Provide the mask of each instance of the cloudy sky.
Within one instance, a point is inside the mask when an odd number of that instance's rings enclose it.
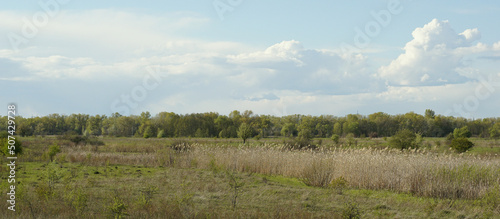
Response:
[[[0,8],[0,83],[3,93],[0,97],[0,104],[17,103],[20,114],[27,117],[58,113],[109,114],[116,112],[126,115],[149,111],[153,114],[164,111],[179,113],[216,112],[227,114],[233,110],[252,110],[257,114],[281,115],[300,114],[320,115],[325,114],[341,116],[352,113],[369,114],[380,111],[392,114],[400,114],[412,111],[423,114],[426,109],[433,109],[439,114],[475,118],[500,116],[500,27],[500,4],[497,0],[483,1],[378,0],[370,1],[226,0],[147,1],[115,0],[105,1],[42,0],[38,1],[5,1]],[[0,114],[6,115],[6,107]]]

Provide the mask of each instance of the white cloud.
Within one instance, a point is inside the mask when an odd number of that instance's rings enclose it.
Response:
[[[463,65],[463,56],[486,51],[488,46],[480,43],[473,45],[471,44],[482,37],[477,29],[468,29],[459,34],[452,29],[448,21],[441,21],[434,19],[429,23],[420,28],[416,28],[413,32],[413,40],[407,43],[404,49],[405,52],[387,66],[380,67],[378,75],[386,80],[391,84],[398,85],[433,85],[446,83],[461,83],[467,80],[455,71]]]
[[[301,53],[304,49],[301,43],[292,39],[291,41],[284,41],[269,47],[265,50],[251,53],[234,55],[229,56],[230,61],[234,63],[243,64],[247,63],[268,62],[281,62],[290,61],[294,63],[299,66],[303,64],[301,60]]]
[[[500,51],[500,41],[495,43],[494,42],[493,49],[496,51]]]
[[[481,37],[481,35],[477,28],[473,28],[475,29],[468,29],[458,35],[462,35],[465,39],[466,42],[470,43],[474,41],[479,40]]]
[[[37,27],[37,35],[33,38],[27,38],[26,44],[21,44],[16,56],[48,56],[56,54],[71,57],[92,57],[97,58],[101,61],[109,61],[113,62],[126,60],[132,57],[137,58],[155,55],[163,56],[167,55],[205,52],[209,53],[241,51],[245,45],[235,42],[226,42],[220,41],[208,42],[192,36],[198,31],[202,32],[212,24],[210,19],[191,12],[166,13],[159,15],[150,15],[138,13],[131,11],[124,11],[109,9],[101,9],[97,10],[77,11],[63,10],[55,17],[51,17],[46,25],[42,27]],[[0,11],[0,31],[7,33],[13,33],[23,37],[22,27],[26,24],[22,21],[28,20],[34,15],[21,11]],[[0,49],[13,49],[8,40],[0,41]]]

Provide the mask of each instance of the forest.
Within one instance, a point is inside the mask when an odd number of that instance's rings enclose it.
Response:
[[[313,116],[307,115],[289,115],[280,117],[269,115],[257,115],[249,110],[242,112],[235,110],[228,115],[221,115],[215,112],[187,114],[183,115],[170,112],[161,112],[153,116],[148,112],[143,112],[139,115],[124,116],[114,112],[111,116],[101,115],[73,114],[69,115],[52,114],[45,116],[28,118],[16,117],[17,128],[16,133],[21,136],[38,136],[72,134],[90,136],[137,137],[161,137],[234,138],[238,137],[238,130],[244,124],[249,130],[249,137],[259,138],[285,136],[289,137],[298,136],[305,133],[313,138],[329,138],[333,135],[344,136],[350,134],[356,137],[391,137],[399,130],[407,129],[424,137],[445,137],[456,129],[465,127],[469,130],[472,137],[487,138],[500,138],[500,118],[466,119],[467,118],[438,115],[432,110],[428,109],[423,116],[413,112],[395,115],[379,112],[368,115],[350,114],[342,117],[330,115]],[[0,117],[1,124],[7,123],[7,116]],[[0,131],[5,131],[6,126],[1,126]]]

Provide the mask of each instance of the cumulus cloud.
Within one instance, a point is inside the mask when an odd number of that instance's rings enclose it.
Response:
[[[327,94],[356,93],[365,92],[378,86],[376,78],[372,77],[367,69],[368,65],[366,57],[360,54],[340,54],[332,51],[313,49],[305,49],[301,43],[294,40],[290,40],[275,44],[262,51],[228,56],[228,62],[240,66],[244,69],[237,77],[246,78],[254,78],[256,83],[251,83],[263,88],[268,88],[292,90],[295,89],[303,91],[314,92]]]
[[[293,40],[288,41],[284,41],[280,43],[270,46],[266,50],[243,54],[234,55],[229,57],[232,62],[240,64],[255,63],[280,62],[292,62],[299,66],[303,64],[300,58],[302,57],[300,53],[305,50],[300,42]]]
[[[500,41],[498,42],[497,42],[493,45],[493,49],[496,51],[500,51]]]
[[[463,67],[463,59],[465,55],[473,53],[479,53],[488,49],[486,45],[480,43],[472,44],[476,41],[480,39],[481,35],[477,29],[469,29],[457,34],[452,28],[448,21],[442,21],[435,19],[429,23],[420,28],[416,28],[412,33],[413,39],[404,46],[404,53],[390,63],[389,65],[380,67],[378,75],[394,85],[436,85],[450,83],[461,83],[466,81],[466,78],[458,73],[457,69]]]

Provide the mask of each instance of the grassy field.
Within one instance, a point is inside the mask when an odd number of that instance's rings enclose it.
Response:
[[[16,213],[7,210],[8,203],[4,201],[0,206],[2,218],[341,218],[500,218],[500,144],[492,140],[471,139],[477,146],[465,154],[456,154],[447,148],[445,139],[425,138],[421,150],[400,151],[387,148],[387,142],[383,139],[342,139],[340,144],[335,144],[329,139],[315,139],[317,150],[287,150],[281,138],[252,140],[243,146],[240,139],[153,139],[131,138],[103,138],[103,146],[79,145],[54,137],[22,138],[25,154],[19,158],[17,168]],[[1,184],[2,191],[8,191],[6,159],[2,159]],[[61,150],[51,163],[47,153],[52,145],[59,145]]]

